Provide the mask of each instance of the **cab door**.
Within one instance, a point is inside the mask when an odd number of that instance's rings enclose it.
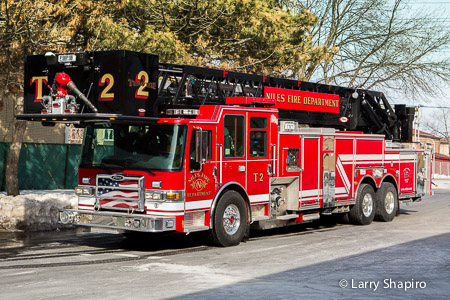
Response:
[[[246,153],[247,153],[246,149],[248,145],[246,137],[246,115],[242,114],[224,114],[223,121],[222,132],[218,138],[220,160],[219,175],[219,182],[221,186],[229,182],[234,182],[239,184],[244,188],[246,188],[246,183],[247,165],[246,161],[247,157]]]
[[[188,150],[186,174],[186,187],[185,218],[184,220],[185,230],[193,230],[193,228],[200,226],[209,226],[209,218],[205,214],[210,210],[215,193],[217,180],[216,173],[216,155],[213,146],[216,142],[215,128],[206,126],[197,126],[191,130]],[[201,157],[198,156],[200,151],[202,151]],[[203,147],[207,149],[199,149]]]
[[[248,167],[247,178],[247,190],[251,203],[266,202],[269,200],[269,176],[271,176],[272,168],[270,161],[271,156],[270,135],[269,126],[270,128],[270,122],[268,114],[260,114],[256,115],[250,115],[248,118],[248,124],[249,144],[247,153],[248,157],[247,163]]]

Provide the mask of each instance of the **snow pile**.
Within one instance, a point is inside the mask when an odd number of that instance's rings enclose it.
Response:
[[[433,174],[433,179],[450,179],[450,175],[437,174]]]
[[[57,223],[58,213],[58,209],[71,208],[77,208],[77,198],[73,191],[58,190],[56,191],[22,191],[20,196],[13,197],[0,194],[0,231],[19,231],[17,230],[32,231],[51,230],[64,227]]]

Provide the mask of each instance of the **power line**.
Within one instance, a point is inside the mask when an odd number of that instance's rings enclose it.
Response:
[[[430,2],[410,2],[406,4],[412,5],[421,4],[419,5],[428,4],[450,4],[450,1],[443,1],[441,2],[437,1],[434,1]]]
[[[438,109],[445,108],[450,108],[450,106],[432,106],[422,105],[418,105],[419,108],[440,108]]]

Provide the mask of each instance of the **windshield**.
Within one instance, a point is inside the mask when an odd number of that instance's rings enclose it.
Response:
[[[183,163],[184,151],[187,129],[186,125],[168,124],[148,124],[146,125],[113,125],[107,128],[100,126],[94,126],[86,128],[86,132],[83,147],[81,164],[80,167],[93,167],[109,169],[131,169],[151,171],[176,171],[181,170]]]

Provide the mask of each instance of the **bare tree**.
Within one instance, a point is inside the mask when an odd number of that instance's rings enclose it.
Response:
[[[326,83],[371,89],[396,90],[418,100],[420,96],[437,94],[450,78],[450,59],[439,55],[440,51],[450,45],[450,30],[443,30],[443,25],[439,16],[439,12],[430,12],[418,11],[414,13],[409,0],[295,0],[283,2],[292,9],[308,9],[319,18],[316,25],[311,28],[311,32],[314,45],[321,45],[334,52],[331,60],[327,60],[300,71],[305,73],[307,79]]]
[[[432,133],[446,140],[449,146],[448,151],[448,155],[450,155],[450,108],[446,107],[440,107],[435,109],[433,114],[425,121],[425,127]],[[439,149],[436,150],[439,152]]]
[[[6,164],[6,174],[5,178],[7,190],[7,194],[10,195],[15,196],[19,195],[19,184],[17,176],[20,153],[22,147],[22,143],[25,131],[27,126],[27,122],[22,120],[14,120],[14,126],[13,131],[12,140],[8,157]],[[17,103],[16,104],[14,109],[16,113],[23,113],[23,97],[21,96],[13,102]],[[9,97],[14,97],[14,95],[9,95]]]

